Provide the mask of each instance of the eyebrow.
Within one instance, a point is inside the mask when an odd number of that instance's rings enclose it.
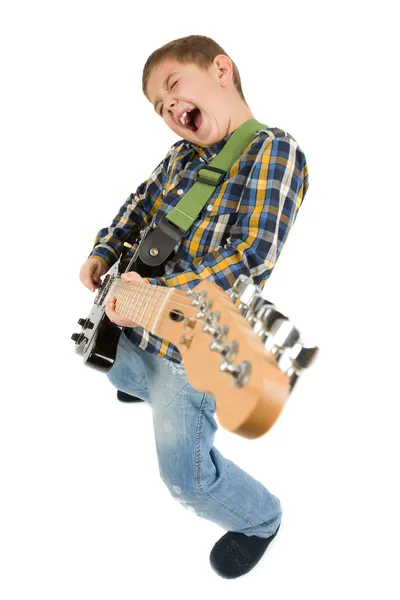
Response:
[[[164,86],[168,87],[168,83],[170,78],[175,75],[176,75],[176,72],[172,72],[174,73],[170,73],[170,74],[167,78],[164,83]],[[157,108],[158,104],[161,102],[161,98],[157,98],[155,103],[154,108],[155,111],[158,115]]]

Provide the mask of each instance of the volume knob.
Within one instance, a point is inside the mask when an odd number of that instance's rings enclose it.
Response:
[[[90,319],[89,318],[85,319],[80,318],[78,321],[78,324],[82,326],[83,328],[92,329],[93,329],[94,325],[94,323],[90,321]]]
[[[72,334],[71,339],[77,343],[78,344],[82,343],[80,342],[88,341],[88,338],[81,332],[80,334],[76,333]]]

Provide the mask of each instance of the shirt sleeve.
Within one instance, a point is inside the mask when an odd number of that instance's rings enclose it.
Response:
[[[110,226],[100,229],[95,238],[92,250],[87,258],[95,257],[102,261],[109,269],[119,258],[123,244],[133,233],[137,233],[149,224],[158,207],[157,201],[161,196],[163,187],[166,180],[168,166],[171,155],[176,145],[175,143],[169,150],[165,157],[154,170],[148,179],[139,185],[135,193],[131,193],[120,208],[117,214],[113,219]]]
[[[206,279],[216,283],[225,290],[229,292],[240,273],[251,277],[256,285],[262,287],[270,276],[294,222],[309,185],[308,180],[308,168],[304,154],[294,139],[288,135],[281,137],[267,138],[255,159],[243,189],[237,220],[232,228],[226,244],[207,253],[200,262],[181,272],[175,272],[156,278],[143,278],[150,283],[184,289],[189,289]]]

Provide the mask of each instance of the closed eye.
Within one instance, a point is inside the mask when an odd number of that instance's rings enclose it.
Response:
[[[162,116],[163,105],[161,105],[159,113],[159,116]],[[179,80],[176,80],[173,85],[172,85],[170,89],[172,89],[178,81]]]

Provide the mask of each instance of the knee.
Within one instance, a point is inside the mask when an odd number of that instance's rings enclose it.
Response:
[[[199,497],[200,492],[197,489],[194,471],[185,469],[185,471],[172,468],[170,463],[167,465],[159,462],[159,471],[161,478],[168,490],[175,500],[184,503],[196,501]]]

